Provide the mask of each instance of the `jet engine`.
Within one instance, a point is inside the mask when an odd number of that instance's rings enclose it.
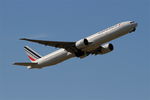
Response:
[[[82,39],[78,41],[75,43],[76,48],[81,49],[87,46],[88,44],[89,46],[89,43],[87,39]]]
[[[96,50],[92,53],[96,55],[99,54],[105,54],[112,51],[114,49],[113,45],[109,43],[110,44],[105,44],[96,49]]]

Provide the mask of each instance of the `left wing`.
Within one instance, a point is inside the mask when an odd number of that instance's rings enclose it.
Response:
[[[21,38],[20,40],[24,40],[37,43],[42,44],[48,46],[50,46],[58,48],[63,48],[67,50],[69,52],[73,53],[77,52],[77,48],[75,46],[75,42],[66,42],[56,41],[52,41],[38,40],[34,40],[25,38]]]

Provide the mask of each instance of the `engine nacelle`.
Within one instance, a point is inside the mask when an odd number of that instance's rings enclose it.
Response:
[[[98,55],[99,54],[105,54],[112,51],[114,48],[112,44],[105,44],[101,46],[100,47]]]
[[[87,46],[89,43],[87,39],[82,39],[78,41],[75,43],[76,48],[81,49]]]

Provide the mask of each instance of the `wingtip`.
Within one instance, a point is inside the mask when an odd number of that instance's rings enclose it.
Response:
[[[21,38],[18,40],[28,40],[25,38]]]
[[[12,65],[17,65],[17,63],[12,63]]]

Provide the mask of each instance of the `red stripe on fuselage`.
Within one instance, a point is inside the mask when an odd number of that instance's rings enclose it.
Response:
[[[36,61],[36,59],[32,58],[33,57],[28,56],[31,61]]]

